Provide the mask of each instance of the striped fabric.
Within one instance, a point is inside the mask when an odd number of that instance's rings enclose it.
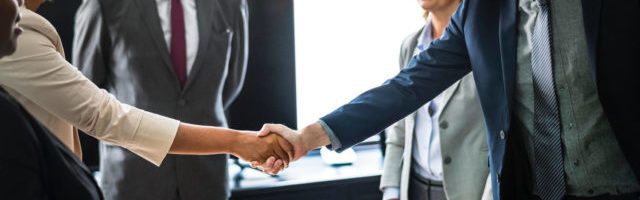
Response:
[[[534,134],[533,138],[535,158],[535,194],[543,200],[559,200],[563,199],[566,193],[565,175],[563,161],[563,150],[561,134],[561,128],[557,96],[555,89],[553,67],[551,41],[552,35],[550,21],[550,4],[549,0],[537,0],[540,8],[536,21],[532,41],[532,68],[534,91]]]

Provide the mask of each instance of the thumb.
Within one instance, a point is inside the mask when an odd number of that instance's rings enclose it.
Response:
[[[272,124],[264,124],[260,131],[258,132],[258,136],[261,137],[267,136],[268,135],[272,132],[270,127],[271,127]]]
[[[279,135],[285,131],[286,127],[282,125],[278,124],[264,124],[262,128],[259,132],[258,135],[259,137],[263,137],[268,135],[271,133],[275,133],[279,134]]]

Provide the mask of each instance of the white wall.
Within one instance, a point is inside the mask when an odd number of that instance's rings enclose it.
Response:
[[[326,114],[351,100],[359,94],[382,83],[389,78],[393,77],[399,70],[399,53],[401,42],[406,36],[419,30],[425,24],[422,15],[422,11],[419,7],[417,1],[409,0],[294,0],[295,19],[297,110],[299,128],[315,121]]]

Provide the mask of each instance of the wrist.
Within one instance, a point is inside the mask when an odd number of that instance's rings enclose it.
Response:
[[[306,127],[301,131],[302,145],[304,150],[309,151],[330,144],[330,140],[325,131],[323,127],[318,123],[314,123]]]
[[[235,156],[238,156],[242,149],[246,149],[251,140],[256,138],[256,135],[252,136],[248,134],[246,134],[240,131],[230,130],[229,138],[230,138],[229,142],[227,145],[223,145],[227,148],[225,148],[226,153],[231,154]]]

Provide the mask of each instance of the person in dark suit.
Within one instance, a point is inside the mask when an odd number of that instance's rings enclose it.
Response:
[[[471,71],[475,78],[487,128],[490,169],[494,199],[538,199],[549,200],[572,199],[639,199],[640,154],[638,114],[640,110],[640,95],[634,94],[640,86],[638,56],[640,52],[640,1],[566,0],[559,1],[537,0],[465,0],[459,6],[441,39],[431,43],[430,47],[416,56],[404,70],[381,86],[368,91],[314,123],[302,129],[300,134],[280,125],[267,124],[260,133],[278,132],[293,142],[297,159],[310,149],[325,145],[335,150],[345,149],[378,132],[415,110]],[[274,168],[264,166],[269,172]]]
[[[239,94],[245,77],[248,47],[248,8],[245,0],[134,0],[123,1],[102,0],[85,0],[77,12],[73,53],[74,64],[97,85],[113,93],[115,97],[124,103],[149,111],[190,123],[224,127],[228,126],[225,111]],[[101,157],[102,185],[107,199],[131,200],[150,199],[156,200],[171,199],[226,199],[230,196],[227,168],[228,155],[200,156],[168,156],[160,167],[156,167],[127,150],[104,142],[101,147]]]

